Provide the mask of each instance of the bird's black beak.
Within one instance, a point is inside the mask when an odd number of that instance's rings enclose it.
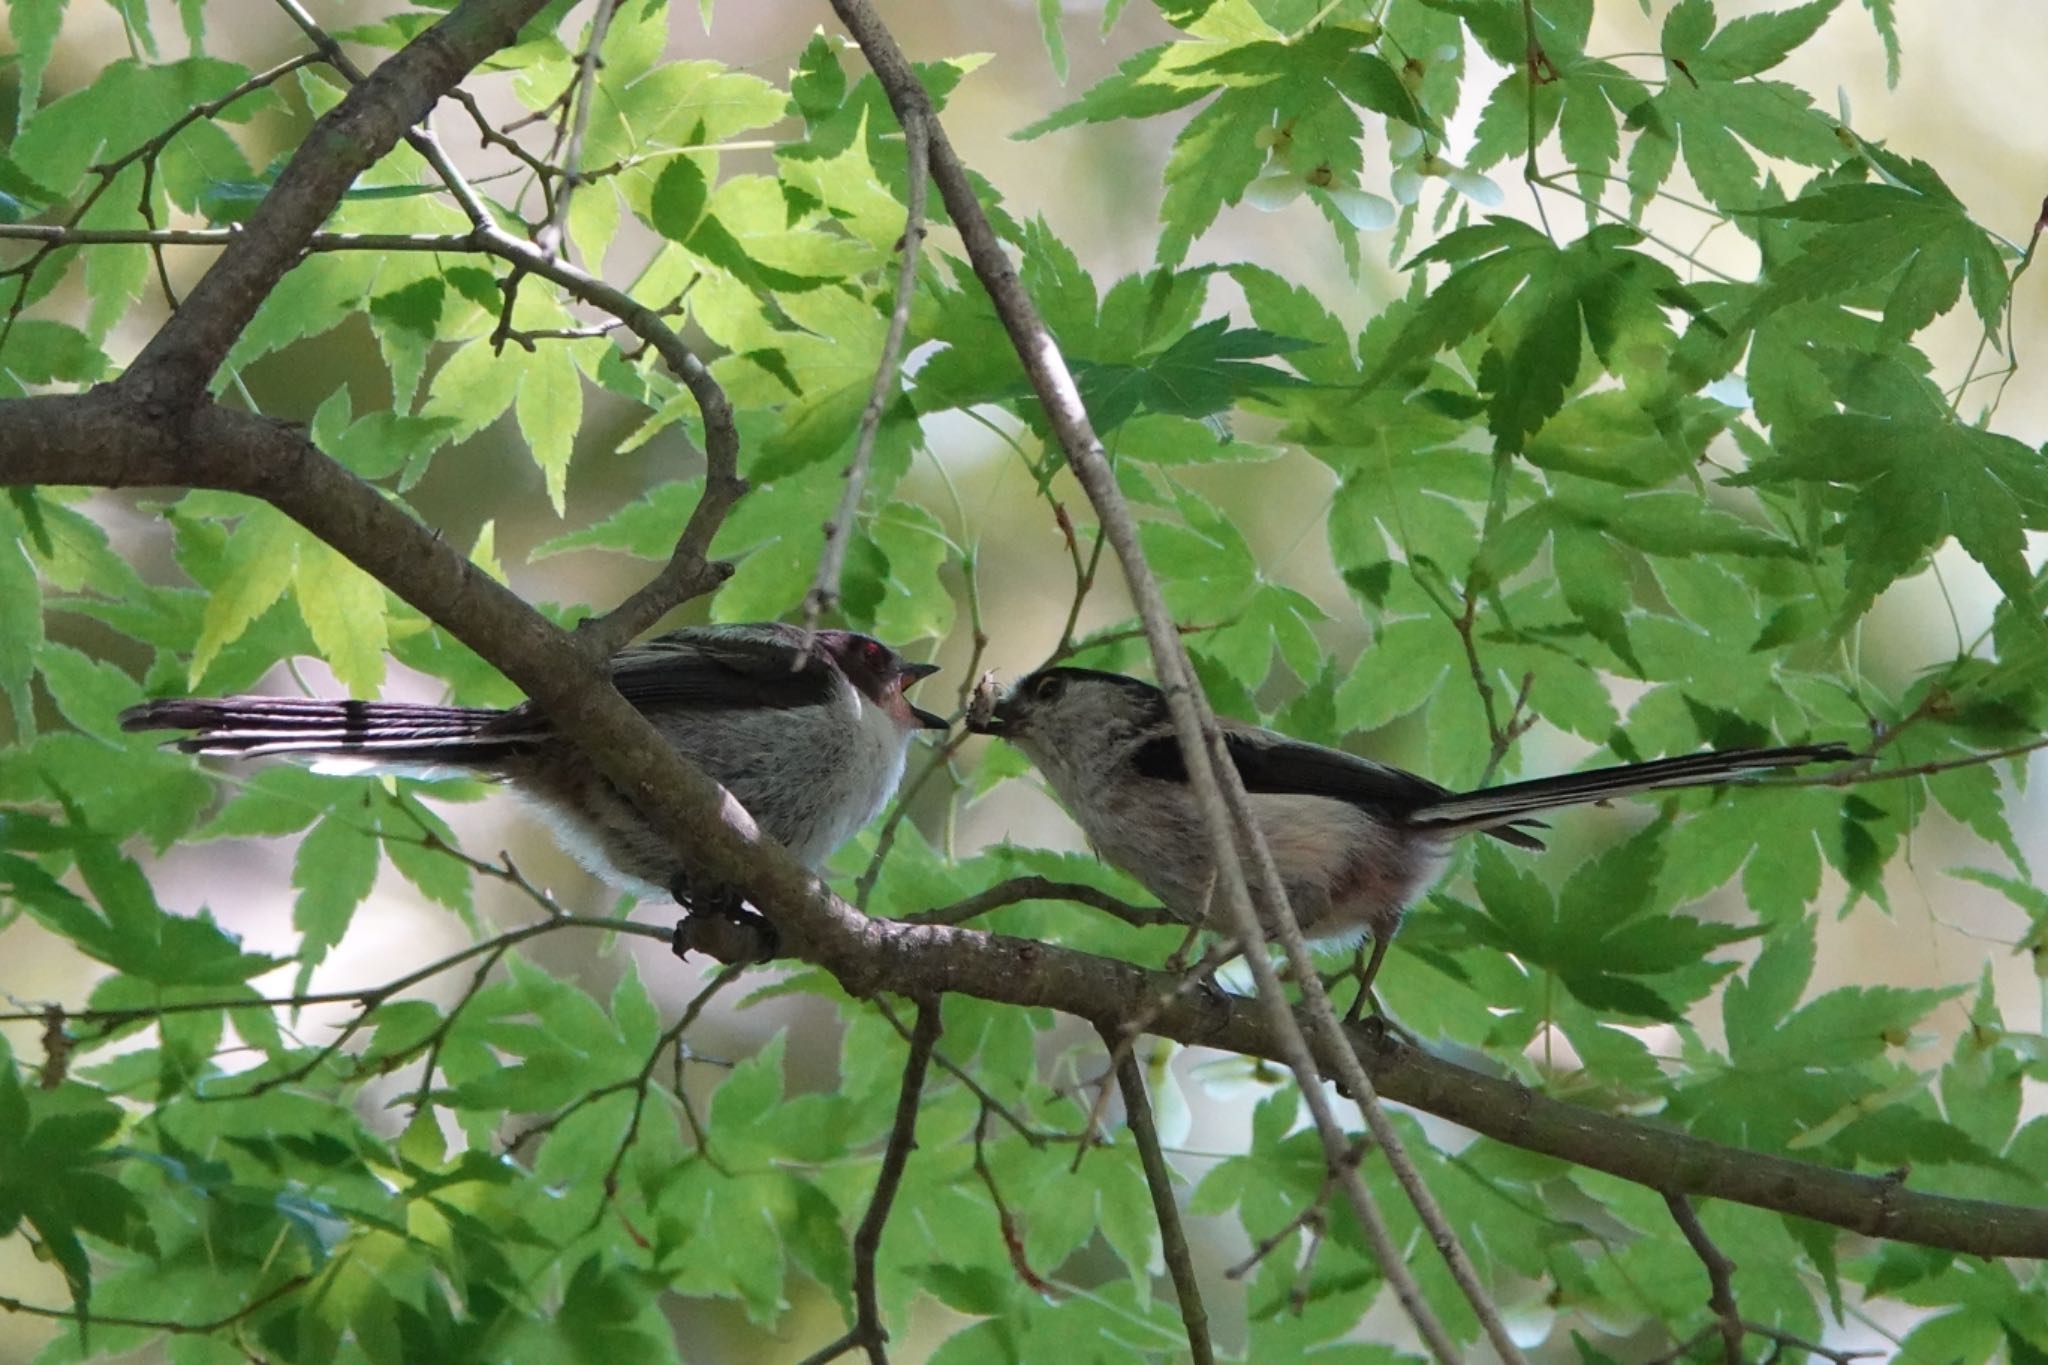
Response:
[[[970,733],[993,736],[1003,736],[1007,727],[1009,703],[1007,699],[997,703],[991,708],[976,708],[971,706],[964,724]]]
[[[939,671],[941,666],[936,663],[913,663],[905,662],[899,666],[899,691],[905,690],[916,682]],[[944,718],[910,703],[905,699],[911,714],[923,729],[949,730],[949,722]]]

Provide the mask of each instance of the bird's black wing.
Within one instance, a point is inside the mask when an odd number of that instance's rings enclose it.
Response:
[[[1295,794],[1327,797],[1397,815],[1441,800],[1452,794],[1446,789],[1415,774],[1340,751],[1295,740],[1267,731],[1224,731],[1224,743],[1247,791],[1256,794]],[[1170,734],[1144,742],[1135,755],[1135,765],[1144,776],[1185,783],[1188,773],[1176,738]]]
[[[1291,739],[1271,731],[1225,729],[1224,743],[1248,793],[1311,795],[1343,801],[1380,814],[1396,824],[1455,795],[1450,790],[1419,775],[1344,752]],[[1180,783],[1187,780],[1186,767],[1175,736],[1168,734],[1141,744],[1133,760],[1142,775]],[[1542,848],[1540,840],[1519,826],[1543,827],[1538,820],[1505,818],[1484,831],[1519,847]]]
[[[612,681],[625,699],[637,706],[676,705],[708,710],[748,707],[789,709],[828,703],[837,685],[834,667],[813,648],[797,668],[802,633],[794,630],[692,629],[672,633],[620,652],[612,661]]]

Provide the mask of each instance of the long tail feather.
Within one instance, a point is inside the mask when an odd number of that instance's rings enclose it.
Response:
[[[188,729],[196,732],[172,742],[181,752],[252,757],[281,754],[366,760],[370,765],[424,765],[455,768],[485,767],[530,748],[539,733],[536,728],[507,725],[504,711],[394,702],[338,701],[244,696],[219,699],[169,698],[143,703],[124,712],[120,719],[123,730]]]
[[[1407,817],[1411,824],[1452,832],[1501,826],[1504,838],[1511,832],[1504,827],[1546,810],[1602,801],[1634,793],[1714,785],[1777,768],[1815,762],[1849,760],[1854,752],[1840,743],[1782,747],[1725,750],[1616,766],[1522,782],[1465,793],[1419,808]]]

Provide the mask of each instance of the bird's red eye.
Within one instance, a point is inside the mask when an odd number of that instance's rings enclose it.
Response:
[[[863,645],[863,657],[872,664],[878,664],[882,662],[885,652],[884,647],[874,640],[868,640]]]

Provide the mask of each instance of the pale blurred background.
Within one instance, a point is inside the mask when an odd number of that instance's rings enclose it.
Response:
[[[1064,24],[1072,72],[1062,87],[1045,56],[1033,0],[893,1],[881,8],[914,58],[998,53],[959,87],[945,118],[962,156],[999,186],[1015,216],[1043,215],[1104,286],[1151,263],[1162,164],[1183,117],[1078,129],[1023,143],[1010,137],[1169,32],[1141,2],[1102,40],[1098,4],[1067,5]],[[2038,58],[2048,47],[2048,6],[1975,3],[1899,6],[1904,65],[1897,90],[1886,89],[1882,47],[1860,6],[1843,6],[1815,42],[1777,72],[1832,108],[1839,87],[1860,136],[1935,165],[1982,224],[2023,243],[2048,189],[2048,124]],[[592,388],[565,522],[553,518],[526,450],[506,421],[442,460],[414,501],[455,545],[469,545],[488,515],[514,587],[532,598],[609,606],[639,583],[645,564],[587,553],[524,566],[529,546],[606,514],[653,484],[694,473],[694,454],[672,432],[627,457],[603,456],[639,416]],[[1892,915],[1865,904],[1838,918],[1839,885],[1823,890],[1816,992],[1844,984],[1972,984],[1989,963],[2009,1027],[2040,1032],[2043,1000],[2028,957],[2012,953],[2025,919],[1994,894],[1943,874],[1965,860],[2007,871],[1998,856],[1935,815],[1891,870]],[[1061,539],[1015,459],[980,425],[947,417],[929,433],[963,499],[969,536],[981,536],[984,613],[999,629],[985,661],[1008,677],[1032,667],[1058,638],[1070,575]],[[1231,506],[1269,575],[1311,595],[1330,613],[1323,640],[1343,658],[1364,647],[1367,625],[1331,568],[1322,527],[1332,476],[1298,450],[1269,465],[1204,472],[1198,486]],[[1286,211],[1226,210],[1189,262],[1251,260],[1282,270],[1356,326],[1388,297],[1387,232],[1366,235],[1364,278],[1350,279],[1324,221],[1300,202]],[[290,952],[292,839],[176,847],[154,867],[161,898],[176,911],[207,907],[254,950]],[[367,985],[459,946],[465,931],[388,869],[343,942],[312,980],[315,991]],[[249,377],[258,402],[276,416],[307,418],[338,380],[356,387],[358,413],[388,400],[369,330],[357,325],[260,364]],[[728,3],[706,39],[686,6],[678,6],[676,56],[714,56],[779,84],[814,27],[835,31],[826,5]],[[738,1058],[789,1027],[792,1089],[830,1086],[838,1042],[825,1006],[781,1000],[738,1013],[714,1008],[691,1035],[699,1053]],[[487,859],[508,848],[527,873],[577,910],[602,911],[611,901],[513,800],[443,807],[470,852]],[[1955,637],[1940,590],[1925,577],[1888,594],[1864,639],[1874,676],[1897,680],[1946,658]],[[684,1322],[693,1360],[791,1360],[839,1331],[835,1308],[814,1296],[772,1340],[747,1325],[738,1308],[691,1305]],[[657,945],[629,939],[602,956],[594,939],[556,935],[535,946],[537,959],[604,992],[628,953],[671,1014],[703,983],[703,964],[680,965]],[[83,1001],[96,970],[25,921],[0,934],[0,989],[19,1002]],[[1014,782],[968,811],[958,826],[962,851],[999,839],[1080,848],[1074,829],[1043,794]],[[209,6],[214,53],[260,68],[303,50],[303,40],[279,9],[252,0]],[[113,10],[71,6],[43,98],[86,84],[106,55],[127,50]],[[1245,1140],[1250,1103],[1191,1085],[1182,1169],[1194,1177]],[[1649,53],[1665,10],[1607,0],[1589,52]],[[1953,551],[1939,561],[1965,639],[1987,623],[1996,595],[1976,565]],[[1996,427],[2032,445],[2048,430],[2048,385],[2025,373],[2006,390]],[[25,1300],[63,1303],[63,1283],[15,1239],[0,1244],[0,1285]],[[169,565],[161,530],[127,498],[100,497],[107,519],[159,573]],[[1946,383],[1961,376],[1978,336],[1966,308],[1922,338]],[[2012,327],[2019,356],[2030,359],[2045,345],[2039,278],[2022,278]],[[48,1322],[0,1316],[0,1362],[28,1359],[53,1330]],[[1198,1258],[1211,1275],[1245,1250],[1233,1227],[1197,1222]],[[2039,782],[2009,812],[2032,857],[2048,857]],[[1498,74],[1476,63],[1447,152],[1460,159],[1480,103]],[[517,923],[534,912],[516,892],[484,882],[477,893],[486,920]],[[1741,275],[1753,268],[1744,239],[1722,230],[1699,246],[1704,259]],[[148,297],[109,348],[124,361],[160,321],[160,300]],[[926,687],[925,704],[938,707],[969,655],[963,629],[938,652],[951,671]],[[1705,220],[1660,204],[1654,230],[1686,245],[1698,244]],[[1112,568],[1090,603],[1083,625],[1112,622],[1127,610]],[[392,6],[326,1],[308,7],[333,28],[367,21]],[[1537,731],[1526,770],[1575,762],[1583,748]],[[261,166],[288,130],[274,117],[235,133]],[[922,461],[904,488],[954,525],[938,479]],[[954,1326],[934,1308],[898,1356],[915,1360]],[[1925,1045],[1944,1052],[1965,1021],[1968,995],[1934,1015],[1944,1034]],[[466,122],[442,113],[437,125],[458,161],[476,152]],[[1222,1341],[1235,1340],[1240,1309],[1226,1292],[1210,1300]],[[181,51],[176,9],[149,4],[168,56]],[[1531,217],[1528,188],[1497,167],[1509,213]],[[342,1016],[308,1010],[298,1031],[315,1040]],[[54,632],[89,649],[104,642],[65,617]],[[1366,180],[1384,193],[1384,151],[1368,149]],[[495,109],[511,107],[500,81],[472,81]],[[172,252],[187,281],[205,266],[205,252]],[[1576,206],[1551,201],[1552,223],[1575,233]],[[23,1056],[39,1055],[33,1029],[9,1035]],[[1618,837],[1642,812],[1605,815]],[[432,686],[395,674],[391,694]],[[1882,1348],[1882,1338],[1849,1332],[1847,1344]],[[1174,1063],[1179,1077],[1206,1058],[1191,1052]],[[451,997],[467,977],[458,971],[437,983]],[[473,501],[477,486],[521,495]],[[728,168],[771,170],[739,155]]]

